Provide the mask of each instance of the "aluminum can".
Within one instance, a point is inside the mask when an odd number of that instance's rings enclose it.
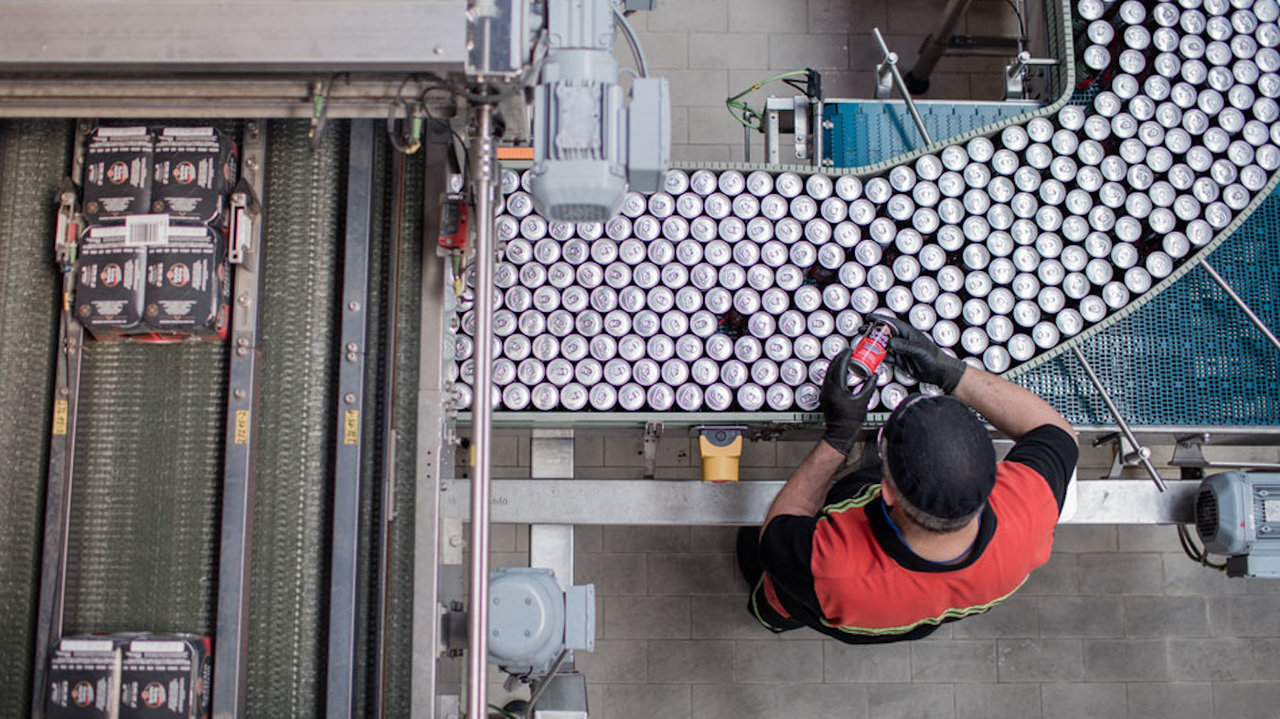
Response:
[[[1124,284],[1130,293],[1137,295],[1144,293],[1151,287],[1152,281],[1151,275],[1147,270],[1142,267],[1135,266],[1126,270],[1124,277]],[[1104,300],[1105,298],[1105,287],[1104,289]]]
[[[850,304],[851,308],[863,315],[869,314],[879,306],[879,298],[876,291],[868,286],[862,286],[854,289],[851,293],[851,297]]]
[[[993,287],[993,283],[989,275],[984,271],[975,271],[968,274],[965,279],[964,287],[967,292],[974,297],[986,297]]]
[[[771,193],[774,188],[774,178],[770,173],[760,170],[756,170],[747,175],[746,180],[746,190],[757,197],[763,197]]]
[[[796,289],[793,297],[796,308],[802,312],[807,313],[812,312],[822,306],[822,292],[815,285],[805,285]]]
[[[1121,282],[1108,282],[1102,289],[1101,293],[1103,301],[1113,310],[1119,309],[1128,304],[1130,297],[1130,293],[1126,286]]]
[[[749,335],[761,340],[766,340],[774,336],[777,328],[777,322],[774,315],[761,311],[750,315],[747,321],[747,328]]]
[[[1085,274],[1089,281],[1097,285],[1103,285],[1110,281],[1114,273],[1112,266],[1109,262],[1101,258],[1094,258],[1086,265]]]
[[[879,292],[886,292],[894,283],[894,277],[891,269],[883,264],[879,264],[870,268],[867,272],[867,287]]]
[[[721,364],[719,373],[721,382],[731,388],[736,389],[744,385],[749,380],[749,372],[745,364],[740,361],[735,359],[731,359]]]
[[[561,353],[562,357],[572,362],[578,362],[587,357],[589,350],[589,341],[584,337],[580,335],[571,335],[561,340]]]
[[[574,377],[574,366],[572,362],[562,357],[556,357],[547,362],[545,375],[547,381],[558,387],[562,387],[572,381]]]
[[[718,281],[718,270],[712,265],[704,262],[696,265],[691,268],[689,275],[690,284],[695,288],[699,290],[705,291],[715,287]]]
[[[589,344],[591,357],[603,363],[616,357],[618,353],[618,342],[615,337],[607,334],[600,334],[591,338]]]
[[[844,265],[847,258],[847,249],[837,244],[825,244],[818,248],[817,255],[817,264],[826,269],[831,270],[838,270]]]
[[[725,411],[732,405],[734,397],[733,391],[723,384],[717,383],[706,388],[704,392],[704,401],[708,409],[715,411]]]
[[[964,286],[965,276],[963,272],[957,267],[949,265],[938,270],[937,275],[937,281],[940,288],[946,292],[955,292],[959,290]]]
[[[599,384],[590,387],[588,394],[588,400],[593,409],[600,411],[607,411],[612,410],[619,405],[618,399],[619,399],[617,390],[611,385],[605,384]],[[638,409],[638,406],[633,409]]]
[[[953,347],[959,342],[960,336],[960,330],[956,323],[948,319],[944,319],[937,322],[931,330],[931,335],[933,339],[940,347],[947,348]]]
[[[727,360],[732,356],[733,350],[733,341],[725,335],[717,333],[706,337],[704,344],[704,350],[709,358],[718,361],[723,361]]]
[[[793,354],[798,359],[807,362],[811,362],[817,359],[821,356],[821,341],[817,338],[811,335],[801,335],[793,340]]]
[[[943,165],[947,170],[956,171],[962,170],[969,162],[968,153],[961,147],[957,145],[951,145],[943,149],[941,156],[941,161]]]
[[[1007,341],[1014,334],[1014,323],[1008,316],[1002,315],[993,315],[984,325],[985,332],[991,341],[999,343]]]
[[[633,383],[628,383],[617,390],[617,403],[620,408],[627,411],[636,411],[642,409],[645,405],[649,398],[644,388],[637,384]],[[660,402],[664,399],[661,397],[655,397]],[[613,387],[606,385],[611,391]],[[656,409],[652,404],[650,406]]]
[[[760,213],[762,217],[772,221],[777,221],[787,216],[789,205],[788,201],[780,195],[776,194],[771,194],[761,199],[760,208]]]
[[[805,240],[801,240],[790,246],[788,256],[792,264],[801,268],[807,268],[812,266],[817,260],[817,250],[813,244]]]
[[[658,192],[649,196],[647,206],[649,214],[658,220],[662,220],[673,215],[675,211],[675,199],[669,194],[665,192]]]
[[[1016,334],[1010,338],[1006,346],[1008,352],[1012,359],[1020,361],[1025,361],[1035,354],[1036,346],[1032,338],[1025,334]]]
[[[545,366],[543,362],[533,357],[529,357],[519,362],[517,368],[517,376],[518,380],[528,386],[533,386],[543,381],[545,374]]]
[[[784,172],[776,176],[774,184],[776,192],[782,196],[788,198],[793,198],[799,195],[804,189],[804,183],[796,173],[792,172]]]
[[[868,200],[877,205],[882,205],[886,203],[893,194],[892,187],[884,177],[876,177],[867,181],[864,186],[864,194]]]
[[[706,357],[702,357],[693,361],[690,366],[690,374],[693,381],[702,386],[708,386],[718,381],[720,374],[720,365],[715,361]]]
[[[746,282],[746,273],[742,266],[737,264],[725,264],[718,272],[718,281],[722,288],[732,291],[736,291],[744,286]]]
[[[1013,310],[1012,317],[1017,324],[1022,327],[1029,328],[1041,319],[1041,311],[1038,305],[1032,300],[1023,299],[1016,303]]]
[[[794,265],[783,265],[775,270],[775,283],[779,288],[789,291],[793,291],[801,286],[804,281],[804,272]]]
[[[796,405],[802,410],[808,412],[816,411],[820,403],[820,391],[817,386],[809,383],[805,383],[794,389]]]
[[[1055,324],[1047,321],[1042,321],[1032,328],[1031,333],[1031,337],[1036,346],[1042,349],[1049,349],[1057,345],[1061,338],[1061,333]]]

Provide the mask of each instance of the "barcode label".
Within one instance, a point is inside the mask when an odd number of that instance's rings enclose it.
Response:
[[[186,650],[186,645],[180,641],[136,640],[130,643],[130,651],[140,653],[184,653]]]
[[[127,215],[125,225],[126,233],[125,244],[133,246],[146,246],[163,245],[168,243],[169,217],[166,213],[156,215]]]
[[[213,137],[215,128],[207,126],[203,127],[167,127],[162,129],[162,135],[169,137]]]
[[[95,130],[95,136],[104,138],[121,137],[144,137],[147,133],[147,127],[143,126],[129,126],[125,127],[100,127]]]
[[[114,642],[110,640],[79,640],[65,639],[60,641],[59,650],[70,652],[110,652],[114,650]]]

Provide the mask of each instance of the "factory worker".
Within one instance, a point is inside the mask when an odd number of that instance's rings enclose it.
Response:
[[[752,588],[747,608],[760,623],[776,633],[806,626],[847,643],[882,643],[926,637],[944,623],[994,609],[1025,583],[1030,573],[1049,560],[1054,531],[1078,455],[1077,439],[1068,422],[1047,403],[1023,388],[946,355],[927,337],[904,322],[891,320],[896,332],[888,347],[888,361],[922,382],[942,387],[946,396],[911,395],[894,410],[864,458],[879,456],[857,471],[835,482],[865,418],[873,381],[852,391],[845,385],[850,354],[847,349],[831,363],[821,393],[826,433],[773,500],[761,529],[745,528],[738,537],[739,564]],[[1017,444],[1000,463],[986,431],[972,409]]]

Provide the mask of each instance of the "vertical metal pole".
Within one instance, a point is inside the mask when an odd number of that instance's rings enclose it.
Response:
[[[1114,403],[1098,377],[1078,347],[1073,346],[1072,351],[1084,369],[1089,379],[1098,391],[1107,408],[1115,420],[1125,438],[1137,454],[1137,458],[1142,464],[1153,481],[1162,493],[1167,490],[1167,486],[1149,459],[1149,451],[1144,452],[1145,447],[1139,443],[1136,437]]]
[[[256,418],[259,378],[258,318],[263,201],[266,121],[258,120],[246,122],[243,147],[242,176],[260,200],[250,233],[251,240],[242,262],[236,267],[226,422],[224,477],[219,558],[217,618],[213,688],[213,714],[216,719],[237,719],[245,715],[249,575],[251,554],[253,500],[256,468]]]
[[[448,170],[449,128],[433,120],[426,125],[424,188],[424,211],[419,352],[417,403],[418,422],[415,443],[413,611],[412,638],[411,719],[431,719],[448,714],[436,710],[441,683],[455,678],[441,673],[440,555],[442,547],[442,481],[453,476],[454,423],[445,365],[452,360],[452,336],[448,318],[453,312],[453,288],[444,261],[432,251],[438,232],[438,198],[445,189]],[[456,700],[460,690],[455,687],[449,695]]]
[[[1207,260],[1202,260],[1201,264],[1219,286],[1238,307],[1245,313],[1248,318],[1267,339],[1275,347],[1280,351],[1280,340],[1253,311]]]
[[[48,660],[62,633],[64,612],[66,570],[74,469],[75,436],[84,327],[73,318],[72,300],[75,278],[68,256],[59,259],[68,263],[63,272],[63,289],[59,311],[59,326],[49,464],[47,474],[45,513],[31,702],[32,717],[44,717]],[[75,191],[68,190],[60,200],[58,231],[71,233],[72,237],[57,237],[59,243],[74,240],[76,214],[78,206]],[[89,125],[88,121],[79,121],[77,127],[71,176],[77,183],[80,179]]]
[[[493,302],[494,235],[496,173],[493,132],[493,105],[486,102],[478,107],[478,130],[472,150],[475,165],[472,169],[476,212],[475,285],[476,332],[475,339],[475,372],[472,438],[476,461],[474,479],[471,485],[470,567],[470,603],[468,635],[468,715],[474,718],[487,715],[487,652],[491,458]]]
[[[333,519],[326,714],[332,719],[354,716],[355,703],[356,622],[359,601],[357,582],[359,572],[362,422],[367,331],[374,129],[373,120],[354,120],[351,125],[348,164],[348,179],[343,277],[341,345],[339,351],[337,427],[333,493]]]
[[[949,0],[943,10],[938,24],[934,31],[923,41],[915,64],[908,73],[908,78],[917,92],[927,92],[930,76],[936,65],[947,49],[957,26],[970,5],[971,0]]]

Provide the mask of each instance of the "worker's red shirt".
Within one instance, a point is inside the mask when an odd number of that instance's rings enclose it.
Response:
[[[1068,434],[1057,427],[1043,426],[1026,435],[997,467],[996,484],[983,511],[975,544],[967,559],[955,564],[939,564],[919,558],[906,546],[890,524],[878,484],[853,485],[858,492],[824,507],[817,517],[780,516],[771,521],[762,539],[760,559],[766,571],[761,593],[771,612],[800,621],[831,636],[850,642],[876,642],[923,637],[944,622],[987,611],[1020,588],[1032,570],[1049,560],[1053,534],[1078,451]]]

